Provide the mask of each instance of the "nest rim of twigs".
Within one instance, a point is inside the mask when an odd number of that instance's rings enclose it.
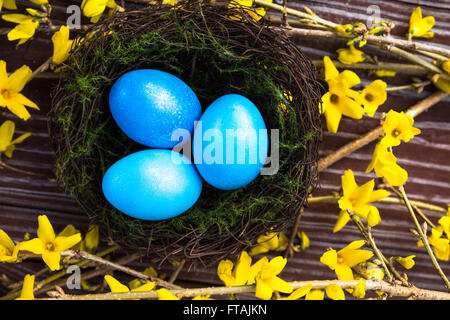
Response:
[[[106,236],[124,248],[144,251],[157,262],[161,263],[169,258],[183,258],[194,265],[198,263],[204,266],[240,252],[256,242],[257,237],[269,231],[283,230],[290,225],[317,182],[318,145],[321,134],[321,125],[318,106],[320,99],[321,87],[315,76],[314,67],[282,30],[275,30],[254,19],[255,14],[237,5],[234,10],[220,4],[206,4],[184,1],[175,8],[157,5],[118,14],[88,29],[62,70],[63,76],[52,94],[52,108],[49,128],[56,154],[56,176],[65,191],[74,197],[93,222],[105,227]],[[144,146],[133,145],[120,154],[107,150],[109,140],[104,136],[115,129],[106,98],[113,81],[128,70],[136,69],[136,62],[139,68],[158,66],[166,67],[190,85],[199,96],[204,111],[215,88],[201,90],[200,79],[210,84],[211,79],[221,72],[220,80],[228,71],[228,89],[232,88],[234,93],[247,93],[260,110],[268,129],[275,128],[280,130],[282,155],[279,172],[272,177],[259,177],[248,186],[231,193],[206,188],[206,197],[218,199],[214,205],[225,210],[238,210],[231,219],[241,220],[232,225],[224,215],[224,225],[191,225],[185,216],[198,211],[198,216],[217,210],[197,204],[179,217],[184,229],[175,232],[176,222],[152,222],[134,219],[114,210],[105,199],[101,190],[101,178],[107,167],[124,156]],[[175,52],[160,62],[161,56],[154,55],[136,60],[126,57],[117,57],[113,54],[117,47],[125,44],[132,50],[151,52],[152,45]],[[181,64],[186,59],[196,59],[198,71],[206,66],[214,70],[193,75]],[[266,81],[264,91],[246,85],[254,81]],[[141,41],[135,49],[124,36],[133,36]],[[87,79],[99,87],[85,89]],[[130,230],[136,230],[136,239],[130,240]],[[186,43],[177,42],[181,34]],[[114,141],[124,142],[118,135]]]

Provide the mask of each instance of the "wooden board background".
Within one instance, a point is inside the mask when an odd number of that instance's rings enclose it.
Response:
[[[450,123],[449,97],[416,119],[415,126],[422,130],[422,134],[407,144],[403,144],[395,150],[401,166],[409,172],[410,177],[406,185],[406,189],[411,199],[425,201],[444,207],[450,203]],[[0,169],[0,227],[16,240],[21,240],[25,232],[35,236],[38,215],[44,213],[48,215],[56,230],[60,230],[70,222],[85,232],[88,222],[87,218],[70,197],[62,193],[58,186],[47,178],[30,176]],[[410,14],[417,5],[421,5],[424,15],[431,15],[436,18],[434,43],[445,46],[450,45],[450,1],[367,1],[359,0],[333,1],[317,0],[313,1],[289,1],[289,6],[296,9],[308,6],[321,16],[341,24],[357,21],[365,22],[369,16],[368,7],[374,5],[379,6],[381,18],[395,21],[394,35],[402,36],[406,33]],[[319,262],[319,258],[328,247],[340,249],[351,241],[361,238],[358,231],[351,223],[335,235],[332,231],[339,210],[336,204],[312,204],[304,213],[300,227],[310,237],[311,247],[289,259],[281,277],[288,280],[335,279],[334,273]],[[40,111],[31,110],[32,118],[25,122],[0,109],[0,123],[9,118],[16,123],[16,133],[32,132],[32,136],[17,147],[13,159],[5,161],[18,168],[52,176],[54,157],[47,131],[47,114],[50,102],[49,93],[56,80],[35,78],[22,92],[40,106]],[[408,272],[409,278],[416,286],[429,289],[444,290],[442,281],[434,270],[424,249],[416,247],[416,239],[409,231],[413,224],[406,209],[399,205],[378,204],[383,222],[372,231],[379,247],[386,256],[401,256],[416,255],[416,266]],[[324,156],[377,126],[381,112],[391,109],[404,110],[431,94],[435,89],[429,86],[420,94],[408,90],[389,94],[388,101],[379,109],[374,118],[365,118],[359,121],[343,118],[338,134],[324,133],[320,154]],[[0,59],[7,60],[8,73],[25,64],[35,69],[52,54],[47,32],[40,32],[30,41],[19,47],[7,40],[5,35],[0,35]],[[340,177],[346,169],[352,169],[359,184],[375,177],[364,173],[372,154],[374,142],[333,165],[320,173],[320,186],[313,195],[325,195],[340,188]],[[335,50],[346,45],[343,41],[323,40],[313,40],[309,38],[295,38],[296,42],[306,55],[313,59],[320,59],[325,55],[336,57]],[[184,285],[193,287],[220,284],[215,268],[193,270],[183,270],[177,280]],[[13,280],[21,280],[26,273],[31,273],[42,268],[42,263],[30,262],[20,264],[0,264],[0,274],[4,273]],[[66,17],[65,8],[73,1],[51,1],[58,18],[54,23],[64,24]],[[383,61],[397,61],[382,51],[365,46],[364,52],[376,55]],[[391,86],[410,83],[410,74],[387,79]],[[130,264],[139,270],[149,265],[151,261],[146,260]],[[359,71],[363,85],[376,78]],[[445,273],[450,276],[450,261],[440,263]],[[424,211],[435,223],[441,215],[436,213]],[[0,20],[0,28],[12,26]],[[171,266],[162,266],[163,271],[170,272]],[[6,289],[0,285],[0,294],[6,293]]]

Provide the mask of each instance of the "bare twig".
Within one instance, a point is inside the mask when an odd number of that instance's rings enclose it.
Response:
[[[425,74],[429,72],[428,70],[418,65],[414,64],[392,63],[388,62],[366,63],[344,64],[338,61],[333,60],[333,64],[339,69],[348,69],[371,70],[386,70],[405,73],[418,74]],[[324,66],[323,60],[313,60],[312,62],[315,66],[319,68]]]
[[[414,222],[416,229],[419,234],[422,241],[430,257],[431,261],[433,265],[436,269],[443,280],[446,287],[450,292],[450,283],[445,274],[441,268],[435,256],[426,236],[423,231],[412,208],[405,191],[404,187],[400,185],[399,189],[406,204],[408,210]]]
[[[152,277],[145,274],[119,264],[109,261],[97,256],[81,250],[69,250],[61,252],[61,255],[66,256],[76,256],[80,258],[95,262],[105,266],[128,274],[135,277],[146,280],[149,280],[156,283],[158,285],[167,288],[180,288],[179,286],[172,284],[158,278]]]
[[[53,182],[56,181],[54,177],[43,174],[30,171],[17,168],[8,164],[7,164],[0,159],[0,169],[6,169],[22,174],[35,176],[47,178],[48,180]]]
[[[404,297],[411,297],[426,300],[450,300],[450,293],[416,288],[417,287],[406,287],[397,285],[393,285],[381,280],[363,280],[366,286],[366,290],[387,292],[391,296]],[[138,292],[114,293],[79,295],[63,295],[59,297],[46,299],[47,300],[111,300],[134,299],[157,299],[157,293],[154,291]],[[185,289],[171,290],[169,291],[179,297],[193,297],[199,295],[224,295],[248,293],[255,293],[255,285],[246,285],[244,286],[216,287]],[[296,281],[288,283],[295,289],[311,284],[313,289],[325,289],[328,285],[333,284],[339,285],[343,289],[350,289],[359,284],[359,280],[315,280],[311,281]]]
[[[385,275],[388,277],[388,281],[392,283],[393,279],[393,277],[389,269],[386,264],[386,259],[380,251],[377,246],[369,230],[365,228],[363,224],[361,222],[351,210],[347,209],[347,211],[350,216],[352,220],[358,228],[360,232],[366,240],[373,250],[375,254],[378,258],[382,264],[382,266],[384,270]]]
[[[80,280],[87,280],[97,276],[103,275],[111,271],[113,269],[105,267],[106,268],[100,268],[92,270],[87,272],[83,272],[81,275]],[[67,285],[67,279],[64,278],[54,282],[42,287],[35,291],[35,295],[45,292],[52,289],[56,287],[56,286],[63,287]],[[140,258],[142,255],[138,253],[135,253],[128,255],[121,258],[114,263],[116,263],[121,265],[125,265]]]
[[[168,281],[169,283],[173,284],[178,276],[180,272],[184,266],[186,261],[186,259],[182,259],[181,261],[177,261],[176,264],[176,266]]]
[[[429,52],[438,54],[446,57],[450,57],[450,50],[443,47],[430,45],[422,42],[415,42],[402,39],[390,36],[387,37],[377,36],[367,34],[363,36],[369,44],[380,45],[394,46],[398,48],[415,51],[417,50]],[[303,36],[321,38],[349,40],[355,37],[353,36],[347,36],[343,34],[333,31],[317,30],[296,28],[292,28],[286,31],[288,35],[295,36]],[[262,0],[255,0],[260,1]]]
[[[65,268],[64,270],[62,270],[35,284],[34,291],[38,290],[42,287],[46,285],[67,275],[67,272]],[[0,297],[0,300],[6,300],[13,299],[19,296],[20,294],[20,289],[15,288],[17,289],[14,290],[8,294],[2,297]],[[101,257],[106,255],[118,249],[120,247],[116,246],[112,246],[108,248],[98,253],[97,252],[97,257]],[[77,266],[81,267],[86,265],[90,262],[88,260],[84,260],[76,264]],[[42,270],[35,274],[35,276],[42,273]],[[21,284],[24,282],[22,281],[19,283]],[[14,286],[17,287],[19,286]]]
[[[296,219],[293,226],[290,237],[289,242],[284,255],[285,258],[293,255],[293,245],[297,232],[300,222],[302,214],[304,210],[304,207],[301,207],[298,212],[296,216]]]
[[[36,69],[33,72],[31,76],[28,81],[30,81],[34,78],[39,74],[42,72],[46,71],[51,65],[53,60],[52,57],[50,57],[41,65]]]

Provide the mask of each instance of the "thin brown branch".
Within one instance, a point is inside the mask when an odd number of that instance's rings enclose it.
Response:
[[[446,287],[450,292],[450,283],[448,279],[440,266],[438,262],[428,241],[427,237],[424,233],[419,223],[412,207],[409,201],[403,186],[400,186],[399,189],[406,204],[408,211],[409,211],[417,230],[424,245],[430,257],[431,261],[433,265],[436,269],[444,282]]]
[[[388,277],[388,280],[391,284],[393,280],[393,277],[386,263],[386,259],[377,246],[369,230],[365,228],[365,227],[361,222],[359,219],[351,210],[347,209],[347,211],[353,221],[367,242],[373,250],[376,256],[377,256],[381,263],[384,270],[385,275]]]
[[[416,288],[417,287],[406,287],[397,285],[393,285],[381,280],[363,280],[366,286],[365,290],[376,291],[380,291],[385,292],[391,296],[429,300],[450,300],[450,293]],[[51,298],[44,300],[113,300],[136,299],[157,299],[157,293],[154,291],[138,292],[114,293],[79,295],[63,295],[59,297]],[[245,286],[213,287],[188,289],[170,290],[170,292],[181,298],[184,297],[193,297],[199,295],[224,295],[248,293],[255,293],[255,285],[246,285]],[[359,280],[314,280],[310,281],[300,281],[288,282],[295,289],[311,284],[313,289],[325,289],[328,285],[333,284],[339,285],[343,289],[350,289],[358,285]]]
[[[390,63],[388,62],[368,63],[344,64],[338,61],[333,60],[333,64],[339,69],[348,69],[371,70],[386,70],[404,73],[419,74],[425,74],[430,72],[426,69],[416,64]],[[312,62],[316,68],[320,68],[324,66],[323,60],[313,60]]]
[[[438,54],[446,57],[450,57],[450,50],[443,47],[432,45],[427,44],[422,42],[415,42],[402,39],[390,36],[386,37],[370,35],[371,34],[367,34],[363,36],[369,44],[394,46],[403,49],[417,51],[415,50],[419,50]],[[337,32],[331,31],[317,30],[296,28],[291,28],[290,30],[286,30],[286,34],[293,36],[301,36],[334,39],[349,40],[355,37],[353,36],[347,36],[343,34]]]
[[[420,201],[410,200],[411,205],[416,206],[423,209],[437,212],[442,213],[446,215],[447,209],[434,205]],[[308,197],[308,204],[314,203],[323,202],[335,202],[339,200],[341,196],[330,195],[326,196],[320,196]],[[398,204],[404,204],[404,200],[398,198],[392,197],[389,197],[378,200],[377,202],[385,203]]]
[[[181,261],[177,261],[175,264],[175,268],[168,281],[169,283],[173,284],[184,266],[186,261],[186,259],[182,259]]]
[[[97,276],[103,275],[111,271],[111,268],[97,268],[99,269],[92,270],[81,274],[80,280],[87,280],[93,278]],[[63,287],[67,285],[67,280],[68,279],[64,278],[49,284],[49,285],[44,286],[39,289],[35,291],[35,295],[42,294],[40,293],[46,292],[58,286]],[[138,253],[134,253],[123,257],[116,261],[115,263],[122,265],[125,265],[140,258],[142,255]]]
[[[302,214],[304,210],[304,207],[301,207],[298,212],[296,216],[296,219],[293,226],[290,237],[289,242],[284,254],[284,257],[292,256],[294,251],[293,249],[294,245],[293,245],[301,219]]]
[[[73,256],[92,261],[105,266],[128,274],[135,277],[146,280],[149,280],[156,283],[158,285],[167,288],[179,288],[181,287],[167,282],[158,278],[152,277],[140,272],[124,266],[110,261],[84,251],[80,250],[69,250],[61,252],[61,256]]]

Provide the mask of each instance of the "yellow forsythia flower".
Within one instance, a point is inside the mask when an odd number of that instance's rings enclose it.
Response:
[[[415,264],[414,258],[416,257],[415,255],[411,255],[409,256],[404,258],[402,257],[395,257],[394,260],[398,262],[400,264],[405,268],[407,269],[411,269]]]
[[[256,277],[260,271],[263,265],[267,264],[269,261],[267,257],[265,256],[264,256],[252,265],[251,266],[248,273],[248,277],[247,284],[252,285],[250,284],[255,284],[256,280]]]
[[[31,116],[25,107],[26,106],[39,110],[39,107],[33,102],[20,93],[31,76],[32,72],[30,68],[25,65],[18,69],[8,77],[6,67],[6,62],[0,59],[0,107],[6,107],[13,113],[23,120],[26,120]]]
[[[408,173],[396,163],[398,159],[388,149],[385,145],[380,142],[378,142],[375,148],[371,162],[366,170],[366,174],[374,170],[377,176],[385,178],[390,185],[394,186],[399,186],[404,184],[408,178]]]
[[[359,78],[353,71],[345,70],[340,74],[329,57],[325,55],[324,59],[325,79],[329,86],[329,91],[322,96],[322,107],[320,111],[325,114],[328,131],[333,133],[337,132],[342,115],[345,115],[354,119],[361,119],[364,113],[364,110],[359,103],[351,98],[359,98],[359,93],[350,89],[352,87],[361,82]]]
[[[366,250],[358,250],[365,244],[365,240],[357,240],[359,241],[354,241],[344,248],[337,252],[334,250],[329,250],[324,253],[320,258],[320,262],[328,266],[330,269],[335,271],[337,276],[339,280],[354,280],[352,269],[351,268],[369,259],[373,256],[373,252]]]
[[[305,296],[310,292],[312,288],[312,284],[308,284],[306,285],[301,287],[293,291],[288,297],[284,298],[280,298],[277,300],[297,300]]]
[[[22,142],[32,134],[30,133],[25,133],[13,140],[12,139],[15,129],[15,123],[7,119],[0,127],[0,155],[5,154],[9,158],[11,158],[14,150],[15,150],[15,145]]]
[[[171,292],[164,288],[162,288],[157,290],[156,289],[157,295],[159,300],[181,300],[177,296],[171,293]]]
[[[297,232],[297,236],[300,240],[300,246],[302,250],[303,250],[309,247],[310,245],[310,240],[308,236],[307,236],[305,232],[301,231],[302,232]]]
[[[128,287],[131,289],[135,289],[146,283],[146,281],[142,279],[137,278],[128,282]],[[152,267],[147,267],[142,273],[150,277],[156,278],[158,275],[157,271]],[[160,280],[161,279],[164,277],[160,276]]]
[[[383,268],[379,267],[377,264],[367,261],[367,262],[359,264],[358,267],[358,272],[363,275],[366,279],[382,280],[385,276]]]
[[[20,296],[15,300],[34,300],[34,292],[33,294],[34,287],[35,275],[31,275],[27,274],[24,278],[23,284]]]
[[[375,71],[374,70],[374,74],[380,77],[391,77],[395,76],[397,72],[396,71],[380,69]]]
[[[130,289],[126,286],[121,283],[113,277],[109,275],[105,275],[104,278],[107,283],[109,287],[111,292],[115,293],[130,292]],[[138,287],[131,290],[132,292],[143,291],[149,291],[153,290],[156,286],[157,285],[153,282],[148,282],[144,284],[143,284]]]
[[[355,286],[353,291],[352,294],[355,298],[359,298],[360,299],[364,298],[365,294],[366,294],[365,289],[366,285],[364,281],[361,279],[359,279],[359,281],[357,285]]]
[[[450,82],[449,80],[438,77],[435,81],[433,77],[432,80],[435,86],[439,89],[445,92],[450,93]],[[450,60],[446,60],[448,61],[443,62],[441,66],[444,71],[448,74],[450,75]]]
[[[287,100],[288,102],[292,102],[293,100],[293,98],[291,92],[284,90],[283,91],[283,98]],[[286,104],[284,102],[280,102],[279,105],[280,109],[284,112],[287,112],[288,110]]]
[[[11,41],[19,40],[18,45],[20,45],[24,43],[34,36],[36,30],[39,25],[39,18],[32,16],[21,14],[5,14],[1,16],[3,20],[17,24],[17,26],[10,31],[7,35],[8,40]],[[37,11],[30,9],[26,10],[31,13],[37,13]]]
[[[386,92],[387,85],[384,81],[377,79],[365,87],[360,95],[360,99],[359,103],[363,105],[364,109],[368,116],[373,117],[375,113],[379,106],[383,104],[387,99],[387,90]]]
[[[252,7],[253,3],[253,0],[237,0],[229,2],[228,7],[230,9],[241,9],[238,5],[246,7]],[[258,21],[258,19],[259,21],[263,15],[264,17],[266,13],[266,9],[262,7],[260,7],[253,10],[243,10],[247,13],[253,18]],[[263,0],[270,3],[272,3],[272,0]]]
[[[58,233],[58,236],[62,236],[67,237],[74,235],[81,232],[76,228],[76,227],[71,224],[67,225],[66,226],[62,231]],[[71,248],[71,249],[76,250],[86,250],[84,243],[84,240],[82,240],[82,241],[72,247]]]
[[[446,261],[450,260],[450,240],[447,238],[443,237],[443,229],[440,227],[436,228],[432,228],[430,237],[428,237],[428,241],[431,246],[433,247],[433,251],[436,257],[441,260]],[[421,240],[417,243],[418,247],[424,246]]]
[[[450,240],[450,216],[447,212],[447,215],[443,217],[440,218],[438,222],[440,226],[449,238]]]
[[[432,16],[428,16],[424,18],[422,16],[421,8],[420,6],[415,9],[411,15],[409,25],[409,35],[412,37],[420,37],[429,38],[434,36],[434,32],[428,31],[435,25],[435,18]]]
[[[206,295],[199,295],[195,296],[192,300],[210,300],[210,295],[208,294],[204,294]]]
[[[74,225],[70,224],[69,225],[65,225],[67,226],[59,233],[58,232],[58,236],[62,236],[66,237],[71,236],[75,234],[80,233],[79,231]]]
[[[85,16],[89,18],[92,23],[97,23],[102,15],[106,8],[109,8],[109,15],[111,15],[120,8],[115,2],[114,0],[83,0],[81,7]]]
[[[345,300],[345,294],[342,288],[338,285],[334,284],[329,284],[331,285],[326,286],[325,291],[328,297],[333,300]]]
[[[96,225],[91,225],[88,230],[83,241],[83,243],[87,251],[92,252],[93,252],[98,248],[99,242],[99,227]]]
[[[48,0],[29,0],[29,1],[34,3],[38,5],[47,4],[48,4]]]
[[[16,5],[15,0],[0,0],[0,12],[3,6],[4,7],[11,10],[15,10],[18,9]]]
[[[421,130],[417,128],[413,127],[414,121],[412,116],[403,112],[397,112],[391,109],[386,115],[385,120],[383,124],[383,128],[385,135],[382,139],[381,143],[388,147],[391,146],[396,146],[400,145],[401,141],[408,142],[416,135],[420,134]]]
[[[430,237],[428,237],[428,241],[433,248],[433,250],[437,258],[441,260],[448,261],[450,258],[450,216],[448,212],[447,215],[441,218],[438,222],[439,226],[435,228],[432,228]],[[417,244],[419,247],[424,245],[421,240]],[[444,232],[446,235],[445,237]]]
[[[235,286],[244,285],[248,280],[250,269],[251,262],[251,258],[246,251],[242,251],[236,263],[236,265],[233,270],[233,263],[229,260],[224,260],[220,261],[217,269],[217,273],[219,277],[224,283],[227,286]]]
[[[337,50],[338,55],[338,59],[341,63],[348,64],[353,64],[365,61],[365,56],[364,52],[360,50],[355,48],[354,44],[353,43],[349,45],[349,48],[341,48]]]
[[[250,249],[249,255],[251,256],[267,252],[271,250],[275,250],[279,251],[285,249],[288,243],[288,239],[287,239],[286,235],[281,232],[276,233],[270,232],[260,236],[257,239],[258,245]]]
[[[305,300],[324,300],[325,295],[324,291],[323,291],[319,289],[314,289],[310,291],[306,294]]]
[[[19,250],[29,251],[37,254],[41,254],[43,260],[49,268],[52,271],[60,269],[60,260],[61,256],[59,252],[69,249],[81,241],[81,237],[80,233],[67,237],[55,235],[53,228],[46,215],[39,215],[38,220],[39,225],[38,227],[37,234],[38,238],[22,242],[17,245]]]
[[[287,259],[280,256],[278,256],[268,261],[266,260],[261,266],[260,270],[256,276],[256,287],[255,296],[261,299],[267,300],[272,297],[273,291],[277,291],[285,293],[291,293],[293,290],[292,286],[277,276],[283,269],[287,262]]]
[[[432,78],[433,84],[439,89],[445,92],[450,93],[450,81],[446,79],[441,78],[443,77],[438,77],[435,81],[434,78]]]
[[[450,60],[448,60],[442,63],[442,68],[446,73],[450,75]]]
[[[0,230],[0,262],[4,262],[8,263],[15,262],[17,259],[17,252],[16,247],[14,243],[10,237],[1,229]]]
[[[381,200],[391,194],[387,190],[381,189],[373,191],[375,184],[373,179],[366,183],[360,186],[357,185],[352,169],[348,169],[341,177],[342,182],[343,196],[339,199],[338,203],[341,210],[338,220],[332,232],[337,232],[346,225],[350,218],[347,209],[349,209],[361,218],[368,220],[370,226],[374,226],[380,222],[379,212],[377,208],[369,203]]]
[[[163,4],[171,4],[169,5],[175,6],[175,4],[179,1],[177,0],[163,0],[162,3]]]
[[[338,32],[348,36],[351,35],[352,35],[354,27],[352,24],[347,24],[343,25],[339,25],[333,28]]]
[[[53,47],[53,51],[52,62],[57,65],[58,65],[66,61],[69,56],[70,51],[72,48],[73,40],[69,40],[69,34],[70,32],[68,26],[62,26],[52,37]]]

